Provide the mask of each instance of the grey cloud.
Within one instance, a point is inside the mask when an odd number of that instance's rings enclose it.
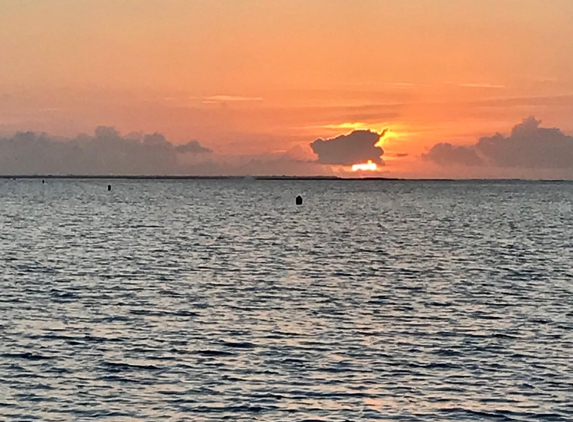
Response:
[[[205,162],[211,150],[202,146],[196,140],[183,145],[176,146],[167,141],[163,135],[159,133],[144,135],[139,140],[131,134],[125,137],[112,127],[99,126],[93,135],[79,135],[74,139],[63,141],[44,134],[37,134],[32,132],[18,133],[12,137],[0,138],[0,174],[9,175],[31,174],[78,175],[114,174],[121,175],[139,175],[188,174],[197,171],[198,162],[190,163],[189,155],[200,157]]]
[[[485,157],[491,165],[503,167],[548,168],[573,168],[573,137],[566,135],[557,128],[545,128],[539,127],[541,122],[533,117],[529,117],[520,124],[514,127],[509,137],[504,137],[500,134],[480,139],[476,146],[477,152]]]
[[[474,147],[459,146],[455,146],[449,143],[440,143],[433,146],[427,154],[423,154],[423,158],[432,161],[441,166],[455,165],[476,166],[482,165],[484,164],[482,160],[477,154]]]
[[[365,130],[357,130],[347,135],[342,135],[335,138],[325,140],[321,139],[316,140],[310,145],[314,153],[318,155],[318,163],[322,164],[343,165],[351,165],[360,162],[371,160],[380,165],[384,164],[381,157],[384,153],[383,149],[375,145],[379,140],[385,134],[386,130],[381,133]]]
[[[204,147],[197,141],[191,141],[185,144],[179,145],[176,148],[178,152],[186,154],[202,154],[214,152],[211,149]]]
[[[157,133],[153,133],[155,134],[148,134],[144,135],[143,140],[143,144],[146,146],[155,147],[159,147],[168,148],[172,146],[166,139],[163,134]]]
[[[492,167],[503,168],[540,169],[573,169],[573,137],[566,135],[558,128],[544,128],[539,126],[541,122],[533,117],[529,117],[513,128],[510,135],[506,137],[498,133],[490,137],[483,137],[475,145],[464,147],[458,147],[443,143],[435,145],[423,158],[430,160],[440,165],[445,166],[454,164],[463,165],[482,165]]]
[[[292,152],[257,156],[242,155],[238,156],[218,156],[198,142],[193,141],[180,145],[173,145],[161,133],[145,134],[134,132],[124,136],[112,127],[101,126],[96,129],[94,135],[81,134],[72,139],[64,140],[43,134],[37,134],[32,132],[18,133],[12,137],[0,137],[0,175],[195,175],[208,176],[265,175],[272,176],[317,175],[332,174],[331,169],[316,162],[301,158],[292,157]]]

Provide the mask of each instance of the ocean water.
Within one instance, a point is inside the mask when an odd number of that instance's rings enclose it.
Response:
[[[573,421],[573,183],[524,182],[274,181],[246,180],[49,180],[0,180],[0,420],[78,421],[82,420],[281,421],[465,421]],[[296,207],[294,197],[301,193],[305,204]]]

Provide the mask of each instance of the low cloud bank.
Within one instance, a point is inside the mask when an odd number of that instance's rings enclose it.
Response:
[[[440,143],[433,146],[427,154],[423,154],[422,157],[427,160],[431,161],[441,166],[457,165],[468,166],[479,166],[484,165],[483,160],[478,155],[474,147],[460,146],[456,146],[449,143]]]
[[[530,116],[512,129],[510,135],[506,137],[498,133],[490,137],[482,137],[476,144],[468,146],[455,146],[449,143],[439,143],[433,146],[428,153],[423,154],[422,158],[433,162],[443,167],[452,166],[491,167],[496,168],[573,170],[573,136],[565,135],[559,128],[546,128],[540,127],[541,121]]]
[[[317,162],[321,164],[338,165],[345,165],[347,166],[371,160],[379,165],[383,165],[382,157],[384,153],[383,149],[375,144],[383,137],[386,131],[379,133],[367,130],[357,130],[347,135],[341,135],[335,138],[323,140],[324,139],[318,139],[311,144],[311,148],[318,157]]]
[[[123,136],[113,127],[99,126],[93,135],[80,135],[72,139],[58,139],[49,135],[30,132],[18,133],[12,137],[0,137],[0,175],[172,175],[229,176],[269,175],[307,176],[333,174],[329,167],[320,164],[300,151],[289,150],[285,153],[254,155],[220,156],[197,141],[192,141],[179,145],[172,144],[161,133],[145,134],[135,132]]]
[[[93,135],[80,135],[73,139],[62,141],[45,134],[38,134],[31,132],[19,133],[9,138],[0,138],[0,174],[15,175],[51,174],[56,175],[98,175],[112,174],[116,175],[185,174],[195,169],[201,162],[208,161],[212,151],[194,140],[182,145],[174,145],[167,141],[163,135],[159,133],[134,136],[123,136],[112,127],[99,126]],[[200,167],[204,172],[206,164],[204,163]]]

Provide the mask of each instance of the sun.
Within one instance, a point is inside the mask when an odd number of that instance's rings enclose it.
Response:
[[[372,161],[373,160],[368,160],[368,162],[366,163],[359,163],[352,165],[352,170],[353,172],[362,171],[376,171],[377,169],[377,164]]]

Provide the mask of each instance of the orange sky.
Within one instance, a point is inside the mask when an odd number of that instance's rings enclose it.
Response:
[[[472,144],[481,136],[509,132],[514,125],[531,114],[569,134],[573,133],[573,1],[569,0],[363,0],[355,3],[344,0],[46,0],[26,1],[0,0],[0,133],[31,130],[72,137],[80,132],[92,132],[97,125],[114,126],[122,132],[160,132],[177,144],[193,139],[223,155],[258,154],[289,150],[298,145],[310,155],[309,144],[316,139],[334,137],[357,128],[390,129],[384,142],[386,171],[394,175],[430,175],[435,169],[424,170],[418,157],[436,143]]]

